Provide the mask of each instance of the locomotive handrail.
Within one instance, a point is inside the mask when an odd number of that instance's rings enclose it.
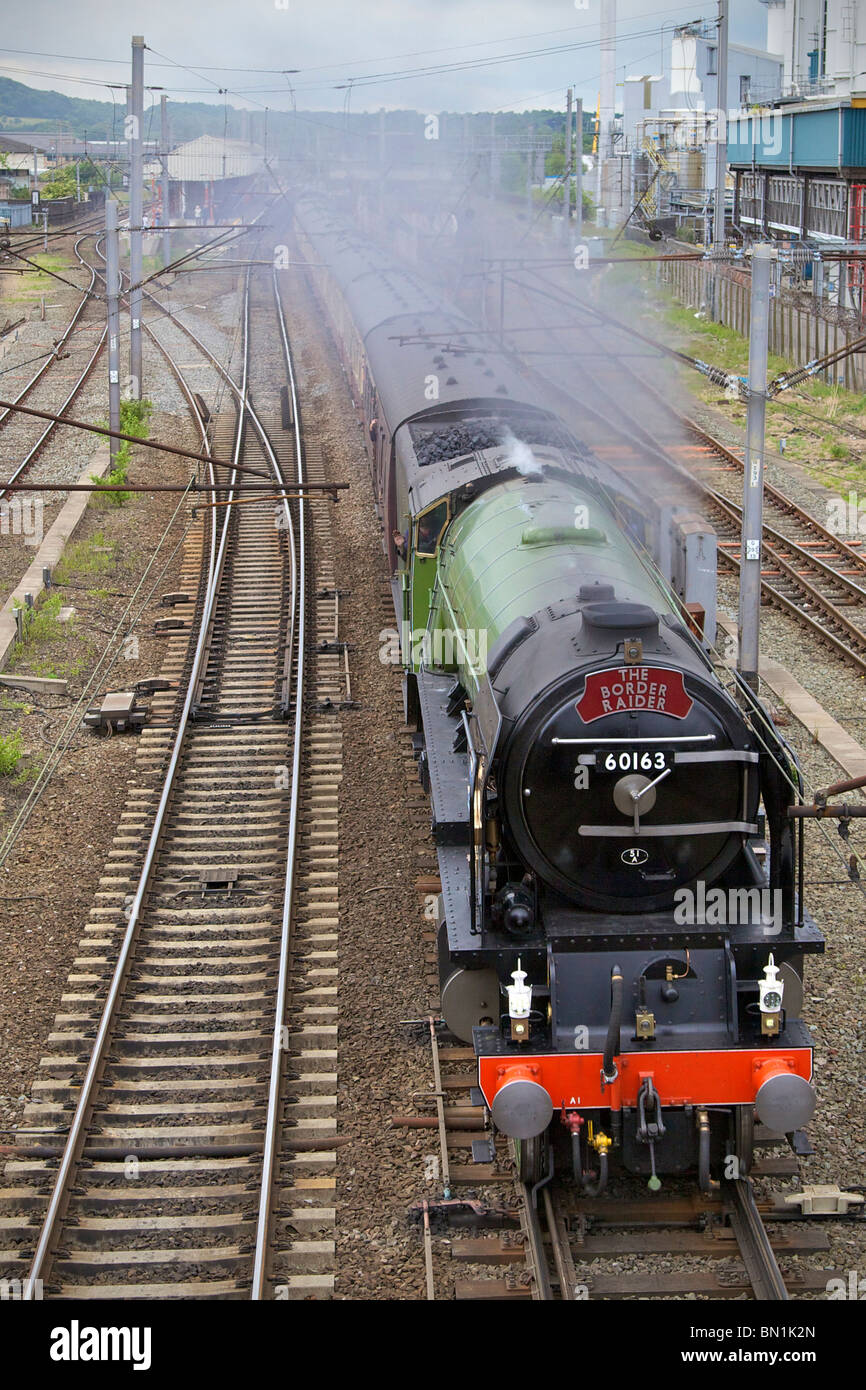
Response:
[[[470,828],[470,928],[472,934],[480,934],[480,928],[478,924],[479,908],[479,895],[477,889],[478,863],[478,852],[475,829],[475,804],[478,770],[480,761],[467,712],[463,710],[461,714],[467,741],[467,753],[469,762],[468,797],[468,812]],[[483,897],[480,902],[483,908]]]
[[[671,836],[709,835],[723,833],[740,833],[752,835],[757,833],[758,827],[755,822],[745,821],[720,821],[718,822],[692,822],[648,825],[642,824],[639,831],[635,832],[631,824],[611,825],[582,823],[578,827],[578,836],[586,838],[631,838],[637,833],[641,836],[660,838]]]
[[[601,743],[633,746],[642,744],[655,745],[663,743],[675,743],[716,741],[717,734],[703,734],[701,735],[684,735],[653,737],[618,738],[600,736],[585,738],[567,738],[553,737],[550,743],[555,744],[597,745]]]

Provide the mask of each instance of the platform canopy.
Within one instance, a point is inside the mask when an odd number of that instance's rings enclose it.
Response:
[[[169,154],[167,159],[169,178],[174,181],[191,182],[213,182],[218,180],[252,176],[264,171],[264,153],[261,148],[244,141],[228,139],[208,135],[204,135],[192,141],[179,145]]]

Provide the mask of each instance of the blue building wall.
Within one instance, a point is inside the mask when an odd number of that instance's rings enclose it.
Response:
[[[22,200],[9,202],[0,202],[0,222],[8,222],[10,227],[29,227],[32,223],[32,212],[30,202]]]
[[[838,106],[816,110],[788,112],[776,109],[762,115],[757,113],[730,121],[728,133],[728,163],[734,167],[756,166],[772,169],[790,168],[823,170],[836,173],[839,169],[866,171],[866,108]]]

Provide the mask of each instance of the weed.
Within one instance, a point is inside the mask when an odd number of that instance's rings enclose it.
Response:
[[[127,442],[123,442],[116,453],[114,466],[107,475],[101,478],[97,475],[90,475],[91,480],[101,488],[108,487],[121,487],[127,480],[132,446]],[[132,495],[129,491],[95,491],[90,498],[88,504],[98,509],[112,509],[122,507]]]
[[[18,712],[26,714],[32,713],[32,706],[24,701],[16,700],[5,694],[0,697],[0,710],[8,712]]]
[[[0,776],[10,777],[16,770],[22,756],[21,735],[19,730],[14,730],[10,735],[0,735]]]
[[[46,594],[33,608],[28,609],[17,600],[14,603],[15,609],[25,611],[24,640],[16,643],[11,654],[13,660],[25,654],[27,648],[32,645],[52,640],[59,636],[63,626],[59,619],[59,612],[62,606],[62,597],[56,593]]]
[[[38,777],[42,767],[41,759],[35,758],[25,766],[20,767],[12,779],[13,786],[20,787],[25,785],[31,781],[35,781]]]
[[[113,570],[115,566],[115,553],[116,543],[106,541],[103,531],[98,531],[89,539],[71,543],[53,571],[53,580],[58,584],[66,584],[73,575],[100,575]]]
[[[63,627],[58,616],[63,603],[60,594],[53,593],[48,595],[31,611],[32,615],[25,628],[25,643],[39,643],[52,640],[59,636]]]
[[[84,661],[73,660],[57,664],[52,662],[38,660],[31,663],[33,674],[54,679],[72,679],[80,674],[84,666]]]
[[[120,411],[120,432],[140,438],[146,438],[148,434],[148,425],[153,403],[146,399],[122,401]],[[96,475],[90,475],[92,481],[102,487],[121,487],[127,481],[132,449],[131,443],[127,440],[120,444],[115,455],[113,467],[106,477],[100,478]],[[97,508],[110,509],[122,507],[133,494],[126,491],[100,491],[91,495],[90,505]]]

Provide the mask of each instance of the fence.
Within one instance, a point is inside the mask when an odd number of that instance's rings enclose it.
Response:
[[[777,295],[771,303],[769,350],[795,366],[803,366],[808,362],[840,350],[864,334],[866,330],[833,321],[826,314],[798,305],[783,295]],[[743,272],[717,267],[717,320],[746,337],[749,333],[750,309],[750,277]],[[700,308],[709,302],[712,267],[695,262],[669,262],[660,267],[662,276],[682,303],[689,307]],[[819,374],[819,379],[830,384],[840,384],[853,391],[866,392],[866,356],[861,352],[850,355]]]

